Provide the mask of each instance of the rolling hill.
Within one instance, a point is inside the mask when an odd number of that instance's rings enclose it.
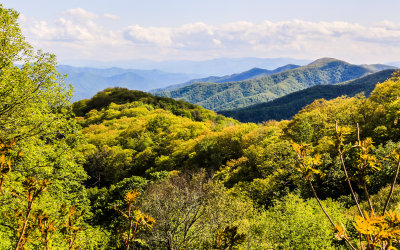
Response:
[[[217,112],[223,115],[234,118],[242,122],[261,122],[269,120],[276,120],[289,119],[305,106],[311,104],[314,100],[323,98],[327,100],[336,98],[343,95],[352,96],[362,92],[367,96],[372,92],[378,82],[383,82],[390,77],[395,70],[391,69],[388,69],[356,79],[333,85],[319,85],[295,92],[268,102],[254,105],[234,110],[223,111]]]
[[[206,82],[196,83],[171,91],[165,91],[157,93],[157,95],[179,99],[216,111],[223,110],[231,110],[269,101],[296,91],[317,85],[327,85],[334,84],[358,78],[378,71],[382,69],[389,69],[393,66],[377,65],[353,65],[343,61],[331,58],[321,58],[305,66],[289,70],[259,78],[235,82],[215,83]]]

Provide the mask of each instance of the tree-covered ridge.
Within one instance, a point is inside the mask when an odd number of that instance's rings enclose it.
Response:
[[[306,66],[259,78],[244,81],[223,83],[195,83],[176,90],[156,93],[157,95],[180,99],[214,110],[227,110],[244,107],[259,103],[270,101],[281,96],[316,85],[323,85],[339,83],[357,78],[376,72],[379,67],[353,65],[339,60],[327,58],[318,60]]]
[[[165,88],[152,90],[151,92],[154,93],[165,91],[170,91],[192,84],[198,82],[206,82],[221,83],[228,82],[241,81],[250,79],[254,79],[280,72],[300,67],[299,65],[290,64],[283,66],[279,67],[273,70],[270,70],[258,68],[253,68],[247,71],[239,73],[224,76],[218,77],[220,76],[212,76],[204,78],[196,79],[191,80],[181,84],[172,85]]]
[[[88,160],[85,164],[87,172],[93,177],[98,168],[111,166],[111,170],[101,169],[101,175],[90,181],[100,180],[97,185],[105,186],[133,175],[143,176],[146,172],[183,169],[193,164],[200,165],[196,163],[198,149],[194,148],[199,141],[219,133],[226,128],[238,123],[238,122],[199,107],[193,110],[164,104],[167,98],[154,97],[142,92],[148,98],[121,104],[112,103],[99,110],[93,109],[82,117],[78,117],[78,121],[85,128],[81,131],[89,144],[85,145],[84,150]],[[169,104],[187,104],[194,109],[194,105],[169,99]],[[112,91],[120,93],[121,89],[110,89],[105,91],[113,97]],[[107,156],[107,162],[101,163],[98,158],[102,155]],[[115,165],[110,162],[118,163],[120,169],[115,169]],[[165,108],[160,108],[161,104]]]
[[[319,85],[295,92],[265,103],[258,104],[247,107],[234,110],[220,111],[218,113],[234,118],[242,122],[261,122],[269,120],[275,120],[290,119],[299,111],[307,105],[311,104],[314,100],[321,99],[329,100],[344,95],[351,97],[362,92],[368,97],[375,87],[377,83],[386,81],[395,70],[384,70],[357,79],[333,85]]]
[[[192,104],[179,100],[156,96],[145,92],[134,90],[129,90],[125,88],[116,87],[114,88],[108,88],[99,92],[91,98],[78,101],[73,104],[73,111],[78,116],[85,116],[90,110],[97,110],[99,111],[108,107],[111,103],[118,104],[122,104],[138,102],[137,106],[144,105],[148,105],[150,108],[155,109],[160,108],[171,112],[176,115],[186,117],[196,121],[215,120],[225,119],[222,116],[218,115],[214,112]]]

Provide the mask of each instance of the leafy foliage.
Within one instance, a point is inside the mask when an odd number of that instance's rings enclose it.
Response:
[[[149,215],[144,213],[137,209],[135,209],[136,202],[139,195],[139,192],[135,190],[132,190],[125,195],[125,202],[127,205],[126,211],[118,210],[127,221],[128,223],[127,229],[121,228],[119,234],[122,234],[122,239],[126,249],[129,250],[131,245],[136,242],[141,243],[144,241],[136,238],[137,234],[142,231],[151,230],[155,222],[154,218]]]
[[[372,249],[376,246],[382,246],[383,249],[394,249],[393,244],[399,243],[400,237],[400,214],[397,214],[392,211],[388,211],[384,216],[379,216],[373,213],[369,214],[366,212],[364,213],[364,217],[358,216],[355,220],[355,227],[360,234],[365,235],[366,239],[364,243],[368,249]]]
[[[94,110],[100,111],[101,109],[106,108],[112,103],[117,104],[134,103],[138,106],[145,105],[152,107],[154,109],[161,108],[170,111],[175,115],[186,117],[196,121],[202,121],[213,118],[214,119],[219,119],[215,113],[192,104],[182,101],[178,101],[168,98],[158,97],[141,91],[131,90],[124,88],[114,87],[116,88],[108,88],[98,93],[90,99],[81,100],[73,104],[73,111],[78,116],[85,116],[89,111]]]
[[[237,249],[237,245],[239,245],[244,242],[245,242],[246,238],[246,234],[241,234],[237,232],[239,227],[235,226],[231,227],[232,226],[227,226],[222,230],[218,232],[217,231],[217,235],[213,248],[216,249]]]
[[[55,56],[40,51],[36,52],[25,40],[17,23],[18,13],[11,9],[7,9],[0,5],[0,41],[1,45],[0,66],[0,108],[1,170],[2,186],[0,196],[0,249],[10,249],[39,248],[39,244],[62,248],[68,246],[64,239],[68,235],[63,233],[58,225],[62,224],[63,216],[60,211],[62,204],[73,205],[82,208],[87,207],[89,202],[85,195],[85,189],[81,182],[87,177],[81,165],[82,157],[75,149],[80,140],[78,134],[78,127],[72,116],[69,101],[71,97],[71,89],[65,86],[63,78],[56,70]],[[91,233],[93,228],[83,221],[80,237],[71,247],[92,247],[99,244],[101,233],[89,240],[84,236]],[[40,211],[46,211],[45,215]]]
[[[152,184],[147,190],[142,205],[143,209],[154,216],[157,223],[149,236],[148,240],[152,248],[161,249],[173,249],[177,248],[190,249],[209,249],[215,244],[214,240],[216,235],[221,240],[221,244],[218,243],[218,249],[230,249],[244,242],[245,238],[242,231],[246,229],[248,221],[254,212],[252,204],[248,199],[235,196],[220,184],[216,182],[209,181],[205,178],[204,173],[199,172],[191,176],[186,174],[173,175],[161,182]],[[227,229],[233,225],[235,229],[228,234]],[[226,243],[225,248],[222,248],[222,240]],[[225,232],[225,236],[222,236],[222,232]]]
[[[290,194],[280,199],[276,200],[274,206],[257,216],[251,224],[251,229],[248,236],[254,240],[250,249],[346,249],[344,242],[338,241],[335,237],[330,223],[320,209],[316,201],[312,199],[305,200],[294,194]],[[339,221],[344,224],[348,224],[348,220],[340,213],[346,210],[341,204],[328,199],[324,204],[329,212]]]

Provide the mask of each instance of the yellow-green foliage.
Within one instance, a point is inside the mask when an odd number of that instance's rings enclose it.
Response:
[[[11,9],[6,9],[0,3],[0,41],[1,45],[0,62],[0,108],[1,168],[0,217],[0,249],[40,249],[50,245],[55,249],[67,249],[68,245],[65,240],[68,236],[63,230],[64,218],[60,210],[63,204],[69,206],[73,204],[81,211],[88,210],[88,201],[83,183],[87,176],[81,165],[83,157],[75,148],[81,141],[77,134],[79,127],[73,119],[69,101],[71,97],[72,90],[64,84],[64,77],[57,72],[57,65],[54,55],[35,50],[25,41],[18,24],[18,13]],[[97,236],[87,240],[85,233],[93,232],[93,228],[84,221],[80,225],[82,229],[78,239],[72,244],[70,248],[95,248],[99,243],[101,236],[105,234],[98,231]],[[13,147],[6,151],[5,144],[12,141]],[[85,219],[91,216],[84,212]]]
[[[342,249],[346,249],[344,242],[337,241],[331,225],[321,210],[316,200],[313,199],[305,200],[294,194],[290,194],[275,202],[274,206],[254,218],[250,225],[249,237],[251,240],[249,249]],[[349,221],[343,216],[346,210],[341,204],[330,200],[322,202],[330,214],[332,214],[337,222],[345,224]]]
[[[86,164],[86,169],[90,175],[95,174],[99,168],[103,171],[102,184],[110,184],[134,174],[139,175],[154,171],[180,169],[191,166],[204,167],[199,165],[198,159],[203,156],[202,148],[209,146],[207,142],[212,142],[212,150],[216,150],[216,153],[237,153],[240,148],[233,152],[229,152],[232,147],[239,147],[242,143],[242,137],[256,125],[233,125],[238,123],[230,119],[208,120],[204,122],[195,121],[187,117],[174,115],[171,111],[160,109],[154,109],[139,102],[118,105],[111,103],[107,108],[99,111],[95,110],[86,113],[85,118],[77,120],[84,126],[82,132],[89,144],[82,146],[82,151],[88,160]],[[222,155],[217,159],[213,159],[216,168],[230,157]],[[210,165],[214,163],[205,158],[200,160]]]
[[[348,207],[353,204],[346,198],[349,193],[337,150],[339,142],[344,153],[344,163],[349,166],[349,177],[358,184],[366,180],[367,188],[373,190],[372,194],[390,182],[394,166],[388,162],[381,165],[375,164],[384,158],[391,147],[388,139],[397,140],[398,135],[387,133],[398,129],[396,116],[381,117],[382,105],[375,100],[377,94],[373,93],[369,99],[359,95],[351,98],[341,97],[330,101],[318,100],[305,108],[290,121],[264,123],[259,125],[253,124],[240,124],[232,120],[214,116],[201,120],[196,120],[184,109],[161,108],[158,104],[138,101],[122,104],[110,104],[102,108],[86,112],[85,117],[77,119],[84,127],[82,132],[88,143],[80,147],[86,159],[85,168],[91,178],[88,184],[104,187],[114,184],[126,177],[136,175],[149,177],[164,171],[205,169],[216,180],[220,181],[234,193],[250,197],[260,208],[271,207],[276,199],[283,197],[293,190],[298,190],[303,197],[311,197],[308,187],[296,172],[296,158],[302,163],[297,167],[308,180],[312,181],[322,201],[329,197],[343,199]],[[310,159],[303,155],[301,148],[312,142],[314,152]],[[361,185],[355,185],[361,201],[366,199],[360,189],[365,187]],[[371,139],[357,140],[357,122],[360,126],[360,137]],[[334,233],[332,229],[325,229],[325,234],[333,237]],[[386,88],[396,88],[391,82],[398,81],[392,78]],[[339,125],[337,132],[341,134],[338,142],[335,126],[336,121]],[[292,148],[290,140],[297,146],[297,154]],[[396,103],[396,98],[389,97],[386,101]],[[328,248],[337,243],[329,240]],[[320,242],[314,241],[315,246],[322,246]],[[318,173],[312,179],[310,173]],[[326,218],[320,218],[325,222],[330,223]],[[385,104],[387,109],[393,105]]]

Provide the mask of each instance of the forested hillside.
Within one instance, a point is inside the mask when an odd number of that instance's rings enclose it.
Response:
[[[54,55],[34,51],[22,34],[17,23],[18,13],[0,6],[0,41],[3,46],[0,56],[0,212],[0,249],[251,249],[394,249],[400,247],[400,192],[397,179],[400,168],[400,72],[394,73],[391,78],[377,85],[369,96],[340,97],[330,100],[319,99],[299,111],[291,120],[266,122],[262,124],[242,123],[189,103],[118,87],[104,89],[91,98],[71,104],[71,91],[64,83],[63,77],[56,71],[57,65]]]
[[[211,76],[206,78],[196,79],[191,80],[184,83],[169,86],[165,88],[157,89],[150,91],[154,93],[165,91],[170,91],[192,84],[198,82],[207,82],[220,83],[229,82],[240,81],[259,78],[263,76],[269,75],[296,68],[300,67],[299,65],[289,64],[284,66],[279,67],[273,70],[270,70],[258,68],[253,68],[247,71],[240,73],[233,74],[220,77],[216,76]]]
[[[351,97],[362,93],[366,96],[369,96],[377,84],[388,79],[395,70],[389,70],[391,69],[381,71],[353,80],[333,85],[318,85],[286,95],[268,102],[254,105],[238,109],[218,112],[223,115],[234,118],[242,122],[261,122],[271,120],[291,119],[295,114],[307,105],[318,99],[324,99],[328,100],[345,95]]]
[[[81,114],[85,116],[77,119],[83,127],[82,133],[88,144],[81,146],[86,160],[84,167],[90,177],[86,183],[94,204],[96,225],[114,230],[111,225],[118,222],[117,216],[106,206],[107,202],[114,204],[120,202],[116,195],[128,185],[144,192],[141,210],[153,215],[158,222],[150,232],[138,235],[153,248],[162,248],[171,243],[163,235],[172,234],[174,246],[196,249],[200,245],[207,249],[213,245],[210,235],[219,235],[219,230],[232,230],[243,238],[242,246],[250,249],[289,248],[293,244],[299,245],[298,249],[311,248],[337,249],[345,247],[345,241],[336,241],[329,221],[319,209],[307,182],[311,181],[329,214],[349,230],[346,237],[353,237],[353,244],[359,244],[352,232],[356,230],[351,222],[357,214],[356,203],[351,197],[340,161],[341,155],[335,146],[338,134],[345,149],[356,144],[358,123],[360,139],[371,138],[375,146],[368,146],[368,153],[379,166],[364,173],[357,170],[357,150],[345,151],[344,165],[348,165],[348,172],[354,179],[354,188],[363,209],[368,209],[362,183],[368,177],[366,186],[378,212],[385,206],[380,200],[384,200],[397,163],[387,158],[398,145],[399,136],[398,115],[398,101],[400,78],[396,76],[377,87],[368,99],[361,96],[349,98],[341,97],[330,101],[318,100],[299,112],[291,121],[271,122],[262,125],[242,124],[212,113],[203,116],[208,118],[196,122],[187,111],[177,115],[167,109],[159,109],[159,104],[144,104],[138,97],[125,104],[113,104]],[[174,221],[174,217],[191,209],[197,209],[203,213],[185,233],[198,235],[191,240],[184,239],[185,230],[171,231],[170,226],[185,225],[186,221]],[[312,172],[297,172],[309,170],[298,167],[295,142],[299,145],[313,145],[313,152],[304,157],[318,157],[317,162],[309,167]],[[109,89],[97,95],[112,99],[130,91],[123,89]],[[389,208],[395,210],[400,193],[395,191],[393,201]],[[208,202],[200,204],[196,197],[202,197]],[[278,234],[290,235],[290,238],[278,238]],[[200,232],[196,231],[199,225],[205,225]],[[341,130],[347,131],[340,136]],[[339,127],[335,130],[336,121]]]
[[[255,104],[269,101],[296,91],[301,90],[316,85],[325,85],[338,83],[358,78],[378,71],[382,69],[382,65],[353,65],[339,60],[327,58],[322,58],[306,66],[259,78],[244,81],[223,83],[195,83],[172,91],[158,92],[157,95],[180,99],[199,105],[212,110],[227,110],[249,106]]]

